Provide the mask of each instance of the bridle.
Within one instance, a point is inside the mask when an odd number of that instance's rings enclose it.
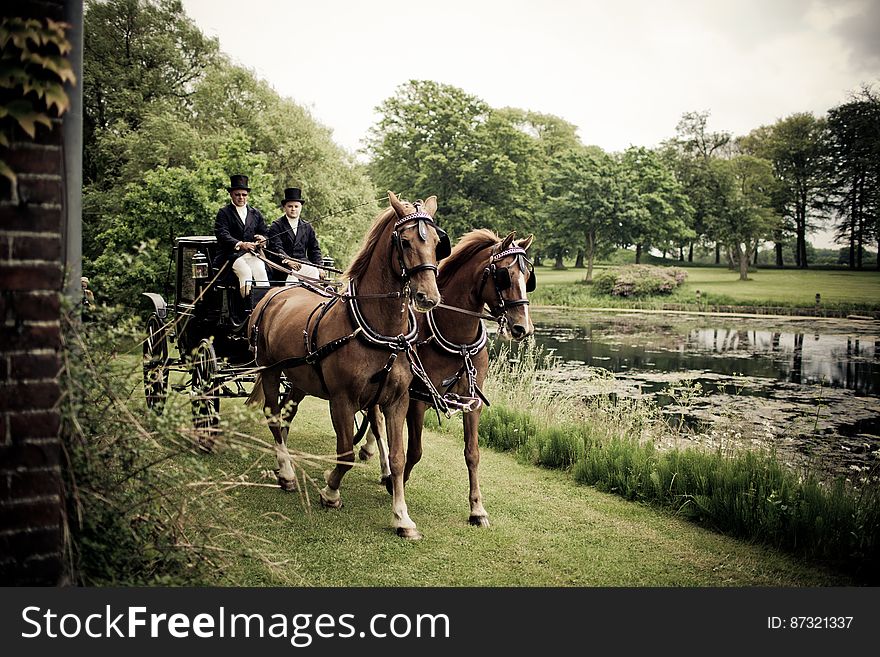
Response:
[[[435,263],[425,262],[412,267],[407,267],[405,262],[401,236],[401,232],[417,227],[419,236],[424,242],[428,242],[427,224],[433,226],[440,239],[436,249],[436,258],[437,262],[448,256],[451,251],[449,237],[437,224],[431,215],[421,210],[420,203],[414,203],[415,211],[400,218],[395,223],[391,238],[394,247],[391,251],[396,254],[400,273],[396,276],[406,284],[415,273],[427,270],[433,271],[436,278],[438,271],[438,267]]]
[[[519,266],[522,273],[529,276],[526,285],[526,292],[533,291],[536,286],[533,264],[526,258],[526,251],[518,245],[514,245],[500,252],[490,256],[489,263],[484,269],[478,295],[482,297],[487,280],[491,279],[495,288],[497,302],[493,304],[487,303],[491,315],[502,325],[506,322],[506,314],[508,309],[519,306],[529,305],[530,301],[526,297],[512,300],[504,298],[503,292],[513,286],[510,276],[509,267],[499,267],[497,263],[508,256],[516,255],[515,264]]]

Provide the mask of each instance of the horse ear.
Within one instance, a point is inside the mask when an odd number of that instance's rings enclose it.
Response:
[[[401,217],[407,214],[405,209],[403,205],[399,200],[397,196],[393,192],[389,190],[388,193],[389,201],[391,205],[394,209],[398,216]]]
[[[499,252],[508,249],[514,241],[515,235],[515,231],[511,231],[508,235],[503,241],[500,248],[499,247]]]
[[[532,243],[534,239],[534,234],[530,234],[525,238],[517,242],[518,246],[524,250],[528,250]]]
[[[438,207],[436,195],[432,195],[425,200],[423,206],[424,211],[428,214],[434,217]]]

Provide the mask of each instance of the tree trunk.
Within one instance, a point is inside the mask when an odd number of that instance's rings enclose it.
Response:
[[[783,245],[781,241],[776,241],[775,243],[776,267],[779,268],[783,268],[784,264],[784,260]]]
[[[683,244],[679,249],[679,260],[680,262],[684,262],[684,253]]]
[[[694,247],[693,242],[690,242],[689,245],[688,257],[688,261],[689,263],[693,263],[693,255]]]
[[[721,246],[720,242],[716,242],[715,247],[715,263],[716,265],[720,264],[720,250]]]
[[[560,270],[564,270],[565,268],[563,261],[563,258],[561,254],[556,255],[556,260],[553,269]]]
[[[746,244],[744,249],[742,245],[738,244],[736,246],[736,253],[739,263],[739,280],[744,281],[748,281],[748,271],[750,255],[751,250],[748,244]]]
[[[637,244],[635,264],[640,264],[642,246],[641,244]]]
[[[576,259],[575,268],[584,269],[584,249],[578,249]]]
[[[592,282],[592,278],[594,259],[594,253],[590,252],[587,259],[587,272],[585,280],[586,282],[590,283]]]

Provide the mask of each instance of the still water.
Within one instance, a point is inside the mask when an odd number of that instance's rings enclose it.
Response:
[[[599,313],[583,311],[533,311],[537,344],[555,360],[543,377],[558,392],[585,396],[608,393],[608,378],[597,382],[595,367],[614,373],[612,395],[655,399],[668,417],[686,420],[694,441],[723,434],[722,426],[736,426],[735,436],[745,441],[767,440],[795,461],[811,468],[820,460],[824,469],[848,476],[868,472],[880,456],[880,322],[813,318],[761,318],[633,313]]]

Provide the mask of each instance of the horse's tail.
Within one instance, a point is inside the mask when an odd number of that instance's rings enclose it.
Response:
[[[262,407],[264,407],[266,398],[262,383],[262,374],[257,374],[252,391],[245,403],[247,405],[254,405],[258,404]]]

